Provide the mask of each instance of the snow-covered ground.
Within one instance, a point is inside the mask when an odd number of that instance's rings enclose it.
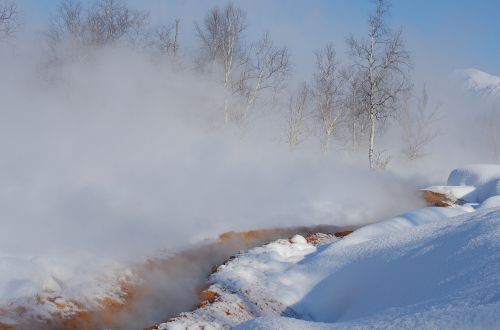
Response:
[[[415,328],[477,328],[486,329],[497,328],[500,323],[500,165],[473,165],[452,171],[445,186],[433,186],[433,190],[450,196],[458,202],[446,208],[426,207],[410,211],[382,222],[363,227],[342,238],[320,234],[305,238],[298,235],[243,252],[219,267],[210,277],[209,286],[201,295],[204,300],[195,311],[183,313],[165,323],[158,325],[158,329],[224,329],[234,327],[246,329]],[[107,299],[119,302],[123,299],[122,283],[133,283],[139,281],[132,269],[110,260],[95,260],[92,255],[76,255],[68,253],[66,259],[59,255],[30,258],[4,254],[0,256],[0,324],[15,324],[27,319],[49,319],[58,315],[63,317],[89,310],[98,310]]]
[[[299,237],[289,240],[281,240],[243,253],[219,268],[211,277],[207,296],[209,300],[193,312],[187,313],[160,325],[159,329],[212,329],[236,327],[239,329],[349,329],[353,328],[434,329],[492,329],[500,327],[500,209],[498,205],[500,165],[475,165],[453,171],[447,183],[454,186],[466,185],[474,188],[471,203],[445,208],[430,207],[414,210],[380,223],[366,226],[343,238],[330,241],[316,247]]]
[[[454,75],[461,80],[465,88],[480,95],[490,98],[500,98],[500,77],[495,76],[479,70],[472,68],[461,70],[455,71]]]
[[[50,320],[56,317],[71,317],[80,312],[102,309],[102,302],[109,300],[119,303],[123,301],[122,283],[132,284],[138,281],[131,269],[112,260],[96,260],[94,255],[88,254],[65,254],[57,253],[55,256],[48,255],[41,257],[31,257],[20,255],[0,254],[0,325],[31,323],[35,320]]]

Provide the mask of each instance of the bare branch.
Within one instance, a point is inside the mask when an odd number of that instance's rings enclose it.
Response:
[[[19,13],[17,5],[14,1],[9,1],[5,0],[2,2],[0,2],[0,41],[9,37],[15,32],[18,27],[18,19]]]
[[[100,0],[91,7],[87,15],[87,28],[89,40],[91,44],[99,46],[112,44],[123,38],[128,36],[132,39],[140,32],[149,14],[140,11],[129,9],[122,0]]]
[[[316,60],[316,70],[313,77],[312,94],[314,100],[315,116],[320,128],[320,135],[325,153],[329,150],[329,146],[332,138],[337,132],[338,128],[345,119],[345,109],[343,105],[343,93],[344,81],[340,72],[338,62],[336,58],[336,53],[332,44],[327,44],[324,48],[315,52]]]
[[[430,109],[428,104],[429,100],[426,88],[424,85],[421,96],[417,99],[415,107],[406,106],[403,112],[401,121],[403,132],[403,140],[405,144],[403,152],[409,160],[414,160],[422,157],[426,155],[428,146],[439,136],[438,132],[436,128],[436,124],[439,120],[439,111],[440,105],[438,104],[432,109]]]
[[[290,72],[290,55],[287,47],[276,47],[270,37],[269,33],[265,33],[259,42],[251,47],[243,68],[240,74],[239,86],[239,91],[245,100],[245,113],[254,107],[258,97],[264,90],[272,90],[274,94],[281,89]]]
[[[308,136],[309,132],[307,125],[307,121],[309,114],[308,106],[310,95],[310,90],[306,83],[302,83],[294,94],[290,96],[286,118],[287,122],[286,139],[290,152],[294,151],[304,140]]]
[[[235,76],[235,67],[242,63],[244,52],[242,42],[243,33],[246,28],[245,18],[246,16],[243,10],[230,3],[223,8],[214,7],[207,14],[202,24],[195,24],[197,36],[200,42],[199,53],[197,60],[197,64],[200,69],[211,69],[214,67],[222,69],[222,81],[226,94],[224,104],[224,119],[226,123],[230,120],[234,113],[230,113],[229,98],[233,92],[238,80]]]
[[[388,118],[392,118],[401,107],[401,101],[403,97],[411,88],[409,77],[409,72],[411,65],[409,53],[405,49],[401,29],[394,34],[385,24],[385,17],[388,12],[389,6],[387,0],[374,0],[375,10],[369,18],[368,39],[356,39],[351,37],[347,40],[353,60],[353,68],[360,77],[360,82],[357,91],[359,99],[363,103],[361,107],[365,113],[370,123],[370,132],[368,156],[370,168],[375,168],[375,136],[377,132],[377,123],[384,123]]]

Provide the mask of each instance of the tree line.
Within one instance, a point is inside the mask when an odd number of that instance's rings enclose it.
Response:
[[[221,119],[225,124],[246,122],[255,109],[272,109],[278,102],[285,103],[286,131],[284,135],[290,151],[296,150],[303,141],[312,137],[317,138],[326,154],[334,142],[350,143],[355,149],[366,144],[369,168],[380,169],[388,165],[389,157],[378,147],[377,139],[393,119],[398,119],[404,129],[405,154],[411,159],[420,158],[437,134],[428,128],[436,117],[436,110],[428,110],[428,97],[425,87],[417,103],[417,109],[413,109],[408,100],[412,88],[411,75],[411,57],[405,46],[404,36],[400,29],[391,29],[386,20],[389,7],[387,0],[375,0],[364,37],[348,36],[346,44],[349,55],[347,63],[341,63],[333,44],[329,43],[314,52],[315,64],[311,79],[298,83],[296,87],[290,87],[292,67],[290,50],[286,46],[276,43],[268,31],[255,41],[246,42],[247,16],[244,10],[231,3],[211,8],[193,28],[196,39],[196,50],[188,56],[183,51],[180,30],[187,29],[178,18],[169,24],[151,24],[148,12],[130,8],[124,0],[97,0],[88,5],[79,0],[61,0],[52,14],[44,34],[53,63],[69,60],[76,60],[85,54],[85,50],[120,44],[127,47],[150,50],[160,54],[177,68],[188,68],[215,78],[224,91],[224,98],[221,102]],[[15,2],[5,0],[0,6],[0,40],[8,38],[16,28],[19,11]]]

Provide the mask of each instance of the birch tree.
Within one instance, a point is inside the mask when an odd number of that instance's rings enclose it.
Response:
[[[4,0],[0,0],[0,41],[7,38],[15,31],[18,26],[18,19],[19,13],[18,8],[15,2],[11,1]]]
[[[302,83],[292,95],[290,96],[288,104],[288,110],[286,114],[286,121],[287,125],[286,130],[286,140],[290,152],[294,151],[304,140],[309,135],[309,129],[307,126],[307,121],[309,118],[309,108],[310,90],[306,83]]]
[[[129,8],[123,0],[99,0],[92,6],[89,9],[86,20],[89,41],[92,45],[101,46],[112,44],[127,37],[131,43],[135,43],[137,38],[141,38],[142,30],[148,17],[147,13]]]
[[[67,45],[69,49],[73,49],[76,46],[81,46],[85,44],[85,34],[86,30],[85,21],[82,3],[76,0],[61,0],[54,14],[52,15],[46,35],[49,47],[52,52],[54,57],[57,58],[61,50],[61,45]]]
[[[345,89],[344,102],[347,131],[350,132],[350,138],[353,149],[358,149],[365,136],[367,126],[367,120],[365,114],[364,105],[362,101],[361,78],[359,72],[354,71],[351,67],[346,67],[342,72],[342,76],[345,82]]]
[[[245,64],[241,71],[239,89],[244,98],[243,117],[254,107],[260,94],[266,91],[271,91],[273,97],[283,86],[290,72],[290,55],[287,47],[276,47],[266,31],[258,43],[251,46],[245,59]]]
[[[91,46],[104,46],[120,42],[125,42],[132,46],[146,40],[146,34],[145,30],[148,15],[146,12],[130,9],[123,0],[99,0],[95,2],[89,7],[85,7],[81,1],[77,0],[61,0],[52,18],[46,35],[50,46],[56,57],[62,45],[69,44],[70,48],[79,48]]]
[[[378,131],[377,123],[386,119],[393,117],[400,108],[401,97],[409,90],[411,85],[409,81],[410,55],[405,49],[402,31],[400,30],[393,33],[385,24],[385,18],[388,7],[385,0],[375,0],[375,10],[369,17],[368,39],[357,39],[350,37],[348,42],[355,69],[359,72],[361,79],[361,88],[360,99],[363,104],[363,108],[369,122],[369,140],[368,153],[369,165],[371,169],[375,169],[375,156],[376,152],[375,139]]]
[[[403,139],[404,145],[403,152],[409,160],[414,160],[425,156],[428,147],[435,139],[439,135],[436,127],[436,123],[439,119],[438,114],[439,108],[439,104],[430,110],[429,103],[429,97],[425,85],[422,90],[421,95],[417,98],[415,106],[406,106],[402,114],[402,119]]]
[[[328,152],[330,146],[331,140],[336,133],[344,119],[345,111],[342,103],[343,91],[343,80],[339,72],[339,64],[336,58],[336,53],[332,44],[327,44],[324,48],[315,52],[316,62],[316,69],[313,78],[311,93],[314,101],[315,117],[319,125],[319,131],[324,153]]]
[[[162,24],[155,28],[154,33],[154,39],[153,44],[155,44],[160,51],[160,52],[169,56],[175,60],[178,58],[179,44],[179,31],[180,21],[177,17],[174,22],[174,26]]]
[[[244,53],[242,39],[246,25],[244,12],[233,4],[231,2],[223,8],[215,7],[210,10],[205,17],[202,24],[195,24],[197,36],[200,42],[200,53],[198,59],[198,65],[206,67],[215,65],[220,67],[222,72],[222,81],[225,93],[224,102],[224,122],[228,123],[231,118],[229,103],[229,99],[233,93],[237,80],[235,71],[241,60]]]

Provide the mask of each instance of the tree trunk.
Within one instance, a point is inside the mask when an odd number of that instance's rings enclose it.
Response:
[[[178,43],[179,25],[180,21],[177,17],[175,20],[175,31],[173,43],[173,53],[175,60],[177,57],[178,47]]]
[[[370,169],[374,169],[374,152],[375,132],[375,123],[376,125],[375,119],[376,119],[374,114],[372,112],[370,115],[371,128],[370,129],[369,149],[368,155],[369,157],[369,163]]]
[[[228,124],[229,122],[229,103],[227,94],[224,99],[224,120],[225,124]]]
[[[326,135],[325,140],[323,147],[323,152],[325,155],[328,154],[330,147],[330,135]]]

